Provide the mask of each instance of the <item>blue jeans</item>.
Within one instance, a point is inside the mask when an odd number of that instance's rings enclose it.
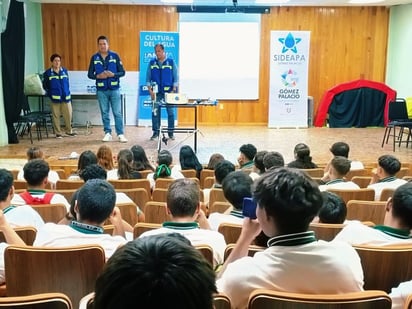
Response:
[[[160,131],[161,121],[161,109],[158,105],[154,108],[152,112],[152,125],[153,135],[159,135]],[[168,117],[168,133],[169,137],[173,137],[174,125],[174,119],[175,121],[174,112],[174,108],[170,107],[166,107],[166,109]],[[164,94],[158,94],[157,99],[160,101],[164,96]]]
[[[110,133],[112,132],[110,124],[110,109],[111,107],[114,118],[115,124],[115,128],[117,135],[125,134],[124,133],[123,120],[121,110],[121,104],[120,89],[114,90],[97,90],[97,96],[101,113],[102,121],[105,134],[106,133]]]

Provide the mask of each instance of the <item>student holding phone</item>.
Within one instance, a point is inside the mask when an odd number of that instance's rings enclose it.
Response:
[[[241,235],[219,274],[220,278],[217,282],[218,291],[228,295],[234,308],[246,308],[250,293],[254,290],[260,288],[292,292],[301,292],[317,294],[329,294],[354,292],[363,290],[363,273],[359,256],[351,246],[344,243],[317,240],[313,232],[308,230],[309,224],[317,214],[323,202],[322,196],[317,185],[310,177],[300,170],[287,168],[281,168],[268,171],[264,174],[254,183],[253,198],[257,202],[256,214],[258,219],[244,218]],[[256,253],[253,257],[248,257],[248,247],[262,230],[270,239],[267,243],[268,248],[261,252]],[[303,273],[310,280],[302,280]]]
[[[210,214],[208,220],[211,229],[217,231],[221,223],[229,223],[242,225],[244,216],[242,212],[244,208],[244,200],[247,198],[251,198],[252,194],[251,189],[253,182],[249,175],[243,171],[234,171],[227,174],[222,183],[222,188],[224,196],[227,200],[232,206],[229,211],[225,212],[224,214],[216,212]]]

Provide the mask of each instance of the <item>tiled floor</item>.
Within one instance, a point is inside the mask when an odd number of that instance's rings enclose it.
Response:
[[[330,160],[331,155],[328,149],[335,141],[346,141],[351,147],[350,158],[367,162],[375,162],[380,155],[389,153],[395,155],[403,162],[412,162],[412,142],[408,149],[404,144],[393,153],[391,141],[381,149],[381,145],[384,128],[353,128],[341,129],[319,128],[297,129],[271,129],[260,126],[201,126],[198,135],[198,158],[203,163],[207,163],[210,155],[216,152],[222,153],[227,159],[235,163],[239,152],[239,148],[242,144],[251,143],[255,145],[258,150],[274,150],[283,154],[286,162],[293,161],[293,149],[296,144],[302,142],[308,144],[311,149],[311,154],[315,163],[325,163]],[[79,153],[88,149],[96,151],[102,143],[103,132],[101,127],[92,127],[88,133],[84,128],[77,128],[78,137],[65,137],[61,139],[57,139],[51,136],[40,141],[35,140],[33,145],[41,147],[47,157],[55,159],[68,156],[73,152]],[[129,148],[135,144],[140,144],[145,148],[149,158],[154,162],[157,154],[157,141],[150,141],[151,128],[127,126],[125,134],[129,141],[128,143],[119,143],[113,135],[114,141],[106,143],[112,147],[114,154],[124,148]],[[28,137],[24,136],[19,143],[0,147],[0,158],[24,158],[26,150],[32,146]],[[162,149],[171,150],[176,163],[178,159],[178,153],[181,146],[187,144],[193,146],[193,135],[189,133],[175,133],[176,141],[169,141],[167,145],[162,143]],[[23,161],[8,161],[0,160],[0,166],[15,164],[21,165]]]

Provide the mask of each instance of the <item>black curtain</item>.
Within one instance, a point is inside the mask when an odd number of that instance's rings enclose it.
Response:
[[[7,20],[6,29],[1,35],[2,73],[3,83],[4,105],[6,120],[8,131],[8,142],[11,144],[19,142],[13,124],[16,122],[21,111],[22,103],[26,98],[24,94],[24,73],[25,51],[25,36],[24,3],[15,0],[11,0]]]

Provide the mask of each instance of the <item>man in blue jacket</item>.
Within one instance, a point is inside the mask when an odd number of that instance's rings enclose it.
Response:
[[[178,70],[175,62],[171,58],[167,58],[165,53],[163,44],[155,44],[155,50],[156,58],[152,59],[149,63],[147,70],[146,81],[152,101],[160,102],[165,99],[165,93],[177,92],[178,82]],[[158,139],[161,121],[161,109],[157,104],[152,112],[152,128],[153,134],[150,139],[153,140]],[[174,111],[172,107],[167,107],[168,121],[168,137],[173,140],[175,139],[173,134],[174,128]]]
[[[91,57],[88,72],[88,77],[91,79],[96,80],[96,92],[99,103],[104,131],[105,135],[102,141],[107,142],[112,140],[110,121],[110,107],[114,117],[116,134],[117,134],[119,142],[124,143],[128,141],[124,135],[124,127],[121,109],[120,81],[119,79],[125,75],[125,70],[118,54],[110,50],[107,36],[99,36],[97,40],[99,51]]]
[[[71,97],[69,83],[69,78],[67,69],[61,66],[61,56],[58,54],[54,54],[49,58],[53,65],[43,73],[43,86],[52,102],[50,106],[52,115],[53,128],[57,138],[61,139],[63,136],[60,124],[60,117],[62,114],[65,124],[65,133],[69,136],[74,136],[76,135],[72,130],[71,122],[72,118],[72,112]]]

